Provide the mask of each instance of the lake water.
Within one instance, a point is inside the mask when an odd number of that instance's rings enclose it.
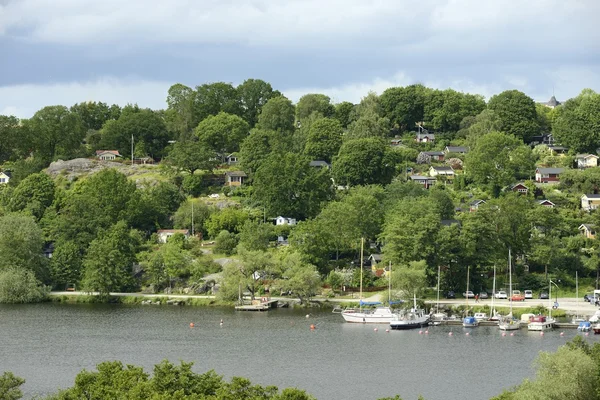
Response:
[[[481,327],[467,331],[460,327],[429,327],[429,335],[419,334],[418,330],[385,332],[385,324],[375,333],[373,325],[357,325],[345,323],[340,315],[312,309],[310,318],[306,318],[306,310],[278,309],[265,313],[237,312],[227,308],[154,306],[38,304],[12,306],[0,305],[0,372],[8,370],[28,380],[24,386],[25,398],[52,393],[58,389],[72,386],[76,374],[83,369],[93,369],[98,362],[113,360],[144,366],[148,372],[163,359],[193,361],[195,371],[200,373],[212,369],[226,377],[243,376],[258,384],[302,388],[321,400],[353,399],[368,400],[399,394],[404,400],[416,399],[420,393],[428,400],[443,399],[487,399],[533,375],[532,362],[540,351],[553,351],[579,333],[567,329],[563,338],[557,331],[541,335],[521,330],[513,336],[502,337],[497,328]],[[591,335],[586,340],[595,341],[599,339]],[[316,324],[316,329],[311,332],[309,324]]]

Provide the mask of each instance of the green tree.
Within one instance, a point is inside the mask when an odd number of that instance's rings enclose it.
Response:
[[[47,276],[46,264],[42,254],[43,242],[43,232],[31,217],[23,215],[16,214],[0,217],[0,261],[0,271],[10,268],[33,271],[38,278],[44,280]]]
[[[213,251],[217,254],[224,254],[227,256],[234,254],[238,243],[238,237],[233,233],[231,233],[226,230],[222,230],[215,238],[215,243]]]
[[[15,375],[11,372],[7,371],[0,376],[0,400],[17,400],[22,398],[22,392],[20,386],[24,384],[25,380]]]
[[[54,251],[50,263],[51,280],[54,287],[63,290],[69,285],[75,285],[79,283],[81,279],[83,267],[82,263],[86,248],[80,244],[73,241],[58,240],[54,245]]]
[[[389,148],[382,140],[374,138],[359,139],[349,140],[343,143],[341,147],[338,155],[334,158],[332,168],[336,183],[340,185],[349,185],[386,184],[390,183],[393,176],[395,166],[393,166]]]
[[[180,170],[189,172],[192,176],[197,170],[204,170],[210,172],[218,165],[217,157],[217,153],[205,143],[197,141],[189,141],[185,142],[177,142],[169,153],[167,158],[168,162]]]
[[[576,97],[569,100],[562,105],[558,109],[556,120],[553,126],[553,133],[558,140],[564,145],[569,147],[578,152],[582,152],[586,151],[595,153],[600,139],[600,95],[589,89],[585,89]]]
[[[135,282],[133,278],[132,267],[136,259],[137,238],[129,230],[125,221],[120,221],[109,229],[101,233],[98,238],[92,241],[83,262],[84,269],[82,285],[85,291],[97,291],[103,297],[107,297],[111,291],[118,292],[126,292],[135,288]]]
[[[242,115],[244,119],[249,125],[250,127],[254,127],[258,121],[258,117],[264,105],[272,98],[281,95],[278,91],[274,91],[270,84],[260,79],[247,79],[236,88],[240,101],[242,109]]]
[[[306,94],[300,98],[296,106],[296,119],[301,122],[312,114],[317,113],[326,118],[331,117],[335,114],[335,107],[330,103],[330,99],[328,96],[321,94]]]
[[[407,264],[409,265],[402,265],[397,268],[394,268],[392,273],[391,284],[395,289],[401,291],[406,298],[413,298],[413,296],[420,296],[427,287],[427,276],[426,272],[427,264],[425,260],[421,260],[419,261],[412,261]]]
[[[168,95],[166,100],[168,107],[166,114],[167,124],[170,130],[176,133],[179,141],[188,139],[189,134],[192,130],[200,121],[195,114],[194,105],[196,97],[196,91],[189,87],[179,83],[171,86],[168,91]]]
[[[282,264],[283,273],[282,271],[283,278],[278,281],[277,286],[284,291],[290,291],[299,299],[301,304],[306,300],[310,300],[310,298],[319,292],[321,284],[320,276],[315,266],[305,262],[300,254],[295,252],[284,252],[278,261]]]
[[[274,237],[274,226],[270,223],[263,223],[247,220],[242,227],[239,236],[239,244],[248,250],[257,250],[266,251],[268,248],[270,240]]]
[[[401,131],[409,131],[415,129],[417,123],[423,121],[424,117],[424,105],[426,88],[422,85],[418,84],[405,87],[397,87],[386,89],[379,98],[383,112],[383,116],[387,117],[393,125],[397,125]]]
[[[238,92],[230,83],[220,82],[202,84],[196,87],[196,93],[194,101],[194,115],[196,124],[209,116],[218,114],[221,112],[237,115],[243,115]]]
[[[19,141],[26,142],[26,138],[20,137],[19,133],[22,132],[19,119],[13,116],[8,116],[0,115],[0,165],[6,161],[15,159],[17,154],[16,150],[19,145]]]
[[[343,102],[335,105],[335,113],[334,118],[338,120],[343,128],[347,128],[353,120],[352,116],[355,106],[353,103],[347,102]]]
[[[115,120],[119,118],[121,111],[120,107],[114,103],[110,108],[107,104],[102,102],[89,101],[78,103],[70,107],[70,112],[77,114],[80,118],[86,131],[91,130],[100,130],[106,121],[111,120]]]
[[[253,129],[248,137],[247,136],[241,144],[240,149],[238,154],[240,159],[240,165],[246,172],[251,173],[256,172],[271,152],[276,133],[273,131],[269,131],[261,129]]]
[[[329,162],[338,152],[342,142],[342,137],[343,131],[339,122],[336,119],[322,118],[311,124],[305,148],[305,153],[314,160],[323,160]]]
[[[248,211],[234,207],[227,207],[211,214],[206,224],[206,227],[209,237],[214,238],[223,230],[225,230],[234,233],[239,233],[239,232],[246,221],[249,217]]]
[[[294,121],[295,109],[290,100],[283,96],[270,98],[263,107],[258,119],[258,127],[261,129],[273,131],[280,133],[291,133],[294,129]]]
[[[42,285],[31,270],[23,269],[9,268],[7,269],[0,269],[0,303],[32,303],[39,302],[47,298],[49,292],[49,288]],[[0,400],[2,393],[2,384],[0,381]]]
[[[12,194],[9,207],[12,211],[19,211],[26,210],[38,220],[41,218],[46,208],[50,206],[54,200],[55,186],[54,182],[46,173],[37,173],[28,176],[19,183]]]
[[[226,154],[238,151],[241,143],[249,134],[249,125],[239,116],[221,112],[215,116],[210,116],[205,119],[195,128],[195,132],[198,137],[200,143],[220,154],[221,154],[223,161]]]
[[[538,134],[540,129],[538,122],[535,103],[532,99],[523,93],[517,90],[508,90],[491,97],[488,103],[488,109],[492,110],[499,117],[502,131],[515,136],[520,139],[527,141],[533,136]]]
[[[216,212],[216,209],[199,199],[189,199],[181,204],[173,216],[173,225],[175,229],[187,229],[192,230],[192,219],[193,221],[194,229],[197,234],[201,232],[203,237],[208,233],[206,225],[209,218],[212,213]],[[192,210],[192,204],[193,206],[193,213]]]
[[[33,148],[35,153],[43,160],[48,163],[54,160],[58,157],[63,157],[67,159],[72,158],[80,148],[85,135],[86,131],[79,115],[69,111],[65,106],[47,106],[36,112],[32,118],[23,122],[25,128],[29,130],[33,141]]]

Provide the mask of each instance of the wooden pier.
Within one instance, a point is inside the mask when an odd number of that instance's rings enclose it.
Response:
[[[278,304],[278,300],[272,300],[263,298],[259,300],[254,300],[248,304],[244,304],[235,306],[235,309],[241,311],[267,311],[273,308],[277,308]]]

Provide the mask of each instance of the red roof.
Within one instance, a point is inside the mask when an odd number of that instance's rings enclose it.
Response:
[[[113,154],[117,156],[121,156],[120,155],[118,150],[96,150],[96,154],[97,156],[104,153],[109,153]]]

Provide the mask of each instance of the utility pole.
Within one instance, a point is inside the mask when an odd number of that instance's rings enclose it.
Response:
[[[133,166],[134,162],[134,137],[132,133],[131,138],[131,163]]]
[[[194,237],[194,204],[192,201],[191,206],[191,223],[192,237]]]

